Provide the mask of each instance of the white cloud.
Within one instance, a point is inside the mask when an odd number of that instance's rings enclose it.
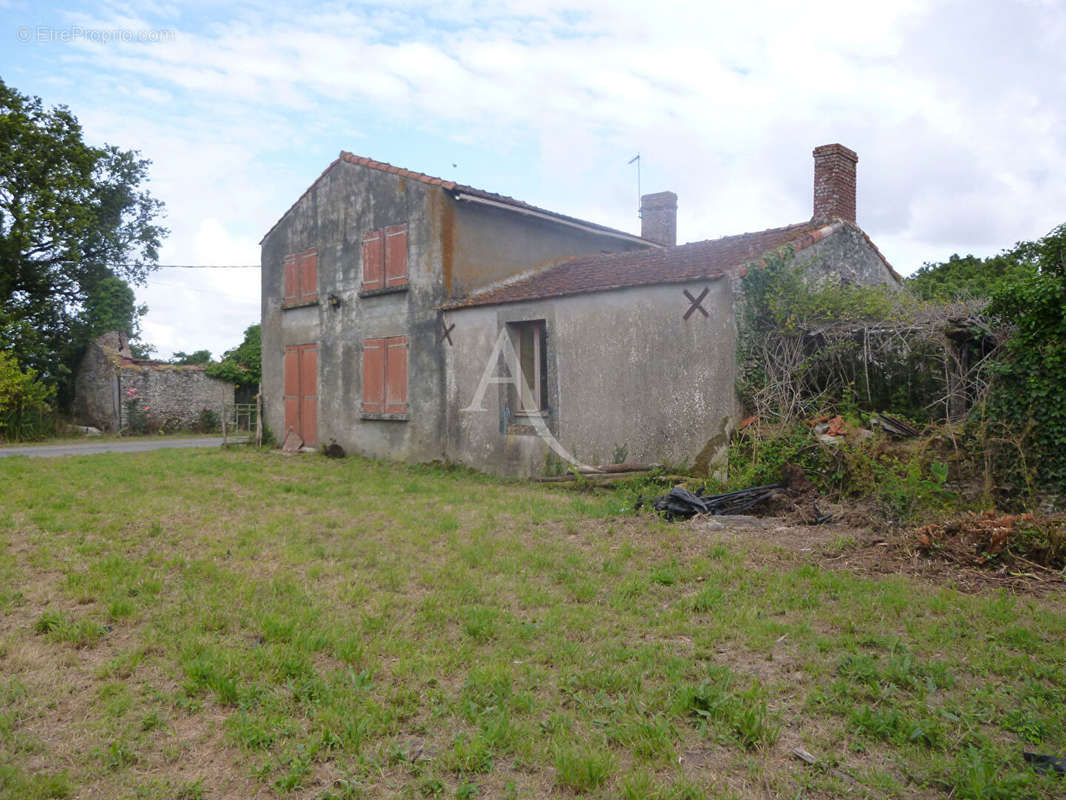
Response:
[[[138,302],[149,305],[149,313],[143,325],[146,340],[158,348],[160,357],[169,357],[176,351],[191,352],[207,348],[216,356],[240,343],[246,327],[259,321],[260,275],[258,269],[183,269],[163,268],[154,275],[147,286],[137,289]],[[202,221],[191,237],[190,264],[207,265],[253,265],[258,263],[258,245],[253,238],[233,235],[218,219],[210,218]],[[171,259],[164,259],[168,263],[177,263]]]
[[[66,79],[57,90],[77,113],[93,136],[140,149],[154,161],[152,191],[167,202],[171,231],[163,261],[258,260],[255,242],[342,147],[430,172],[457,148],[467,155],[454,178],[601,222],[635,230],[635,174],[624,162],[641,151],[644,191],[677,190],[682,239],[703,238],[797,221],[810,215],[811,148],[837,140],[859,151],[859,221],[903,272],[956,250],[986,253],[1044,233],[1066,216],[1066,144],[1059,133],[1066,127],[1066,9],[1052,0],[978,5],[950,0],[936,2],[688,3],[672,0],[639,7],[611,0],[512,0],[502,3],[423,1],[364,5],[336,2],[317,8],[246,2],[222,13],[212,5],[105,3],[98,12],[67,18],[88,27],[176,28],[174,41],[148,45],[80,43],[51,49],[50,74]],[[166,293],[151,287],[149,333],[162,348],[224,350],[258,314],[257,282],[167,270],[156,279],[171,285]],[[198,309],[195,319],[169,309],[173,301]]]

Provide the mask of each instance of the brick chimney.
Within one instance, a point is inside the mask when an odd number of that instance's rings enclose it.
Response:
[[[671,247],[676,245],[677,194],[668,191],[644,195],[641,199],[641,238]]]
[[[814,186],[813,219],[818,220],[826,220],[834,218],[841,218],[852,223],[856,223],[856,166],[858,158],[855,152],[840,144],[828,144],[817,147],[813,150],[814,162]]]

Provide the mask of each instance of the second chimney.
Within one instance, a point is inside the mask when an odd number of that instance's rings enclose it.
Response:
[[[857,153],[840,144],[828,144],[814,148],[814,186],[813,219],[820,220],[839,218],[856,223],[856,175]]]
[[[673,248],[676,244],[677,194],[668,191],[644,195],[641,199],[641,238]]]

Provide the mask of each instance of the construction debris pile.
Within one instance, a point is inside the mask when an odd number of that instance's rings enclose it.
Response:
[[[915,530],[913,535],[916,547],[921,552],[961,564],[988,565],[998,563],[1018,562],[1058,570],[1066,566],[1066,518],[1059,516],[1040,517],[1033,514],[1001,514],[994,511],[987,511],[982,514],[971,513],[944,523],[925,525]]]
[[[744,513],[769,500],[786,487],[783,482],[715,495],[697,495],[682,486],[675,486],[670,492],[655,499],[653,505],[656,511],[663,513],[671,519],[687,519],[699,514],[714,515],[732,515]]]
[[[822,415],[807,421],[817,439],[824,444],[837,444],[846,439],[853,441],[862,441],[874,436],[872,429],[851,426],[838,414],[834,416]],[[870,418],[870,427],[876,427],[897,438],[913,438],[921,434],[919,430],[904,420],[883,413]]]

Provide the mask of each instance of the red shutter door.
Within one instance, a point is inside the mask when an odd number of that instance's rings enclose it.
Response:
[[[300,417],[299,412],[300,400],[299,396],[300,388],[300,355],[298,346],[290,346],[285,348],[284,365],[284,386],[285,430],[286,436],[290,428],[300,432]]]
[[[382,231],[376,231],[366,235],[363,240],[363,289],[370,290],[384,288],[384,245]]]
[[[363,347],[363,365],[362,369],[363,389],[363,412],[375,414],[385,412],[385,339],[371,339],[365,341]]]
[[[403,286],[407,281],[407,225],[388,226],[385,230],[385,286]]]
[[[299,259],[300,301],[311,301],[317,299],[317,250],[311,250],[300,255]]]
[[[407,412],[407,336],[386,338],[386,376],[385,409],[386,413],[402,414]]]
[[[283,301],[287,303],[294,302],[298,299],[299,288],[298,267],[296,256],[290,255],[285,257],[284,262],[284,284]]]
[[[305,443],[314,444],[317,440],[317,345],[312,345],[301,346],[299,354],[300,363],[299,370],[299,409],[300,423],[299,432]]]

